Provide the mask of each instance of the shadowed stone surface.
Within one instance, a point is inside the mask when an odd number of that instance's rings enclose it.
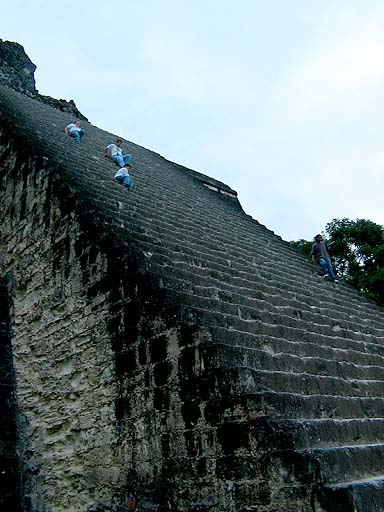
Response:
[[[173,163],[129,141],[123,144],[133,155],[134,191],[128,191],[113,181],[114,165],[102,156],[103,148],[117,137],[84,122],[86,134],[79,146],[63,133],[68,115],[4,87],[0,87],[1,251],[5,270],[16,277],[11,297],[13,310],[12,343],[19,406],[18,428],[23,511],[122,511],[133,494],[142,511],[225,511],[296,512],[341,510],[370,512],[383,510],[383,477],[384,333],[383,310],[345,285],[324,284],[311,264],[282,240],[243,212],[234,191],[220,182]]]
[[[17,443],[16,438],[17,434],[16,425],[17,414],[15,380],[12,356],[10,325],[11,321],[11,314],[9,296],[9,291],[12,281],[12,276],[8,276],[2,272],[0,275],[0,509],[10,511],[20,511],[20,497],[19,464],[16,447]],[[0,262],[0,271],[3,271],[1,260]]]
[[[34,73],[37,67],[34,65],[26,54],[23,47],[17,43],[6,41],[2,41],[0,38],[0,82],[4,85],[6,85],[17,91],[30,96],[37,96],[38,92],[35,85]]]

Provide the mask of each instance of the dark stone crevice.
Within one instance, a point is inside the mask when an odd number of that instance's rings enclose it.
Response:
[[[8,291],[9,276],[3,274],[0,278],[0,509],[9,512],[17,512],[21,510],[20,501],[20,481],[19,462],[17,452],[17,426],[16,417],[17,413],[16,390],[15,374],[14,374],[11,339],[10,302]]]

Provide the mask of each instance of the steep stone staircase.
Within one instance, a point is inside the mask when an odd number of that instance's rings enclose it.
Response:
[[[157,276],[160,284],[177,303],[187,322],[192,320],[205,329],[206,337],[199,347],[201,368],[200,385],[202,406],[207,424],[216,432],[220,447],[212,458],[220,479],[234,482],[246,510],[272,511],[275,496],[286,497],[286,510],[379,512],[384,510],[384,311],[342,283],[335,285],[318,278],[316,268],[282,240],[243,212],[233,191],[226,185],[167,161],[160,156],[131,143],[124,144],[133,154],[134,191],[128,191],[113,181],[114,165],[102,156],[102,149],[115,137],[84,122],[86,134],[79,147],[62,132],[69,119],[66,115],[0,87],[0,107],[6,120],[27,140],[34,140],[34,151],[43,155],[56,166],[70,190],[81,195],[93,211],[95,217],[117,233],[122,244],[135,245],[149,272]]]

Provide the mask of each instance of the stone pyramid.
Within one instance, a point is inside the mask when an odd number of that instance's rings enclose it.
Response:
[[[334,284],[320,280],[314,267],[285,241],[244,213],[234,191],[217,180],[183,167],[127,140],[123,146],[132,153],[134,189],[129,191],[113,180],[115,165],[103,156],[103,148],[118,137],[82,121],[86,133],[80,145],[63,133],[70,115],[2,85],[0,89],[0,166],[1,228],[0,247],[3,293],[8,293],[8,345],[13,357],[15,417],[19,481],[0,496],[4,503],[20,494],[20,508],[14,510],[91,512],[132,510],[149,511],[287,511],[377,512],[384,510],[384,311],[343,283]]]

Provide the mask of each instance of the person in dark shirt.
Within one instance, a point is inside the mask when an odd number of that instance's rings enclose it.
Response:
[[[317,262],[321,268],[321,276],[325,278],[329,276],[330,280],[333,282],[339,282],[335,274],[328,252],[327,247],[323,239],[322,235],[317,234],[315,238],[312,246],[311,257],[313,263]]]

